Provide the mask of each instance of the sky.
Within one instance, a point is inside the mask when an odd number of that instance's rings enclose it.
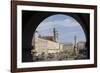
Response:
[[[52,36],[53,34],[53,28],[55,28],[58,33],[58,42],[63,43],[74,43],[74,36],[78,37],[77,38],[77,42],[80,41],[86,41],[85,35],[83,30],[79,23],[72,17],[67,15],[59,14],[55,14],[57,15],[53,15],[48,17],[40,23],[36,30],[37,32],[38,30],[38,33],[42,36]]]

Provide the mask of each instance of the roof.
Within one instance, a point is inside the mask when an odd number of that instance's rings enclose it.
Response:
[[[42,37],[41,38],[48,40],[54,41],[53,36],[44,36]]]

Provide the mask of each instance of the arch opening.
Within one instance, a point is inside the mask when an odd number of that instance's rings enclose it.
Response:
[[[31,45],[33,46],[32,53],[33,57],[33,61],[47,61],[64,60],[68,60],[72,59],[73,60],[84,59],[88,59],[88,50],[86,45],[88,41],[86,30],[87,31],[81,23],[83,22],[80,21],[79,23],[77,19],[74,19],[78,17],[76,15],[64,14],[51,14],[53,15],[48,15],[43,19],[42,20],[41,24],[40,22],[36,29],[34,33],[32,38],[32,42]]]

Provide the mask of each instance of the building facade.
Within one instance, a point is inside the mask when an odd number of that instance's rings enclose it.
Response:
[[[57,39],[58,33],[57,36],[54,28],[54,36],[40,36],[40,34],[36,31],[33,37],[32,42],[32,46],[34,46],[32,50],[33,60],[40,61],[46,61],[50,60],[48,61],[53,60],[68,60],[66,59],[70,60],[71,58],[71,60],[77,58],[78,60],[79,50],[85,47],[84,43],[85,44],[86,43],[78,42],[80,43],[76,43],[76,38],[75,36],[75,40],[74,44],[70,43],[61,43],[57,42]]]

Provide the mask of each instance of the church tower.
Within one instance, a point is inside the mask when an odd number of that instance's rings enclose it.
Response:
[[[74,44],[76,48],[76,41],[77,37],[75,36],[74,37],[74,42],[75,40]]]
[[[77,38],[78,37],[74,36],[74,53],[77,54],[77,41],[76,43]]]
[[[53,29],[53,39],[56,43],[58,39],[58,33],[55,27]]]

